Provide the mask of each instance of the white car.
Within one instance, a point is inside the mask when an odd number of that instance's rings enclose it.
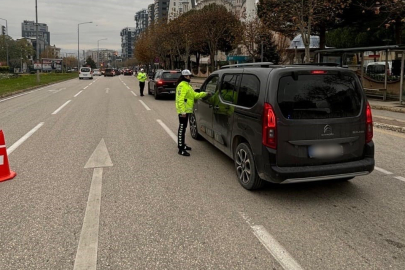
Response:
[[[83,78],[93,79],[92,71],[91,68],[87,67],[81,67],[79,73],[79,79],[85,79]]]
[[[100,70],[98,69],[94,69],[93,72],[93,76],[101,76],[102,74]]]

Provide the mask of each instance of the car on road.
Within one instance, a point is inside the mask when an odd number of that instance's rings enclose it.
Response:
[[[93,76],[101,76],[102,74],[99,69],[94,69],[93,72]]]
[[[111,77],[115,76],[115,71],[112,69],[108,69],[110,68],[106,69],[105,69],[104,73],[104,77],[109,76],[113,76]]]
[[[150,95],[154,95],[155,99],[159,99],[160,97],[164,95],[168,96],[169,95],[174,97],[176,91],[177,81],[181,75],[181,71],[173,70],[158,70],[155,75],[154,79],[148,81],[148,94]]]
[[[125,77],[127,75],[133,76],[131,75],[133,75],[133,71],[130,69],[125,69],[123,73]]]
[[[81,67],[79,71],[79,79],[85,79],[85,78],[89,79],[93,79],[92,71],[91,68],[87,67]]]
[[[202,137],[233,159],[237,177],[241,185],[248,190],[260,188],[266,181],[276,183],[291,183],[330,180],[346,181],[354,177],[371,173],[375,169],[372,113],[359,80],[355,73],[347,69],[322,65],[299,65],[281,66],[268,63],[230,65],[212,73],[196,91],[210,92],[212,96],[195,102],[194,112],[190,117],[190,127],[191,135],[195,140]]]
[[[121,75],[121,73],[119,69],[114,69],[115,73],[115,75]]]

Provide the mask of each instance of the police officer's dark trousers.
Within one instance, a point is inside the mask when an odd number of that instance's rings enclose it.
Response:
[[[185,137],[186,129],[188,124],[189,114],[186,114],[186,117],[182,117],[181,113],[180,115],[179,113],[179,120],[178,139],[178,146],[179,150],[184,150],[185,148]]]
[[[145,82],[139,82],[140,91],[140,95],[143,96],[144,89],[145,85]]]

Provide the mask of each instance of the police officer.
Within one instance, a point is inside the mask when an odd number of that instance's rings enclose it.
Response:
[[[192,149],[185,144],[185,134],[188,122],[189,114],[193,113],[194,101],[196,99],[200,99],[212,95],[206,92],[198,93],[195,92],[190,84],[189,85],[192,73],[187,69],[182,71],[180,78],[178,80],[178,84],[176,90],[176,108],[178,115],[179,119],[178,140],[178,154],[185,156],[191,156],[187,151]]]
[[[146,82],[147,76],[145,72],[144,74],[144,69],[141,69],[137,76],[138,81],[139,79],[140,94],[141,96],[145,96],[143,95],[145,84],[145,80]]]

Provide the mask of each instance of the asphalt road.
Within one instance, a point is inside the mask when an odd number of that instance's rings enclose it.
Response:
[[[323,269],[405,269],[405,171],[404,160],[405,136],[401,134],[375,129],[376,157],[377,170],[370,175],[358,178],[346,183],[316,183],[277,186],[269,185],[259,191],[252,192],[244,190],[237,182],[232,160],[206,142],[193,140],[187,131],[186,141],[193,149],[189,158],[178,156],[175,142],[178,122],[174,104],[172,99],[156,100],[148,95],[140,97],[136,79],[132,76],[100,77],[92,81],[72,80],[9,99],[0,101],[0,126],[6,137],[11,169],[18,173],[15,179],[0,183],[0,269]]]

